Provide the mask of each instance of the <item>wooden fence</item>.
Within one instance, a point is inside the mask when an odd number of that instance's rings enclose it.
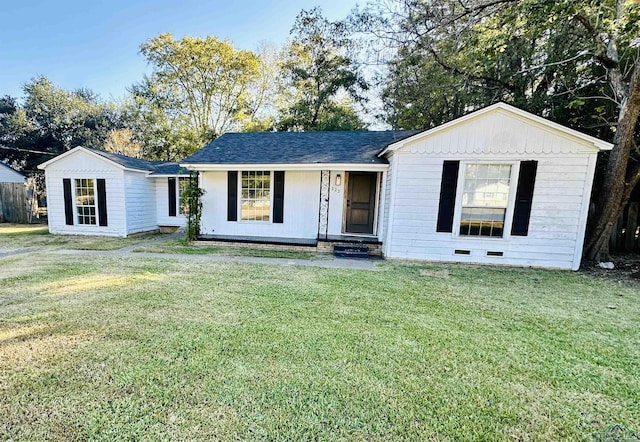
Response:
[[[640,252],[640,202],[630,202],[624,210],[622,215],[619,219],[615,230],[610,240],[610,250],[613,252]]]
[[[0,183],[0,222],[17,223],[32,223],[35,219],[33,191],[27,188],[26,184],[20,183]]]

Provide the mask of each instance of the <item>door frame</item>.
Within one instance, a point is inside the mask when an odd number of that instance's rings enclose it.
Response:
[[[378,225],[380,201],[381,181],[382,172],[358,171],[345,171],[344,174],[343,201],[342,226],[341,231],[343,235],[371,237],[376,237],[378,233]],[[373,226],[371,234],[363,233],[354,233],[346,231],[347,217],[347,203],[349,188],[349,179],[350,173],[366,173],[375,174],[376,178],[375,183],[375,187],[373,217]]]

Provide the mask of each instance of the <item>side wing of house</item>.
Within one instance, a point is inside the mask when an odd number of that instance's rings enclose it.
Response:
[[[153,231],[158,229],[157,213],[156,208],[156,189],[154,180],[148,177],[148,172],[128,170],[125,170],[123,174],[123,181],[125,200],[126,222],[126,234],[128,235],[143,232]]]
[[[155,184],[155,193],[157,216],[157,224],[162,227],[166,226],[171,227],[178,227],[186,225],[186,208],[181,203],[181,194],[188,181],[188,176],[161,176],[152,178]]]
[[[6,182],[7,183],[25,183],[25,176],[15,170],[4,163],[0,162],[0,183]]]
[[[598,148],[586,141],[511,113],[499,109],[423,137],[416,137],[389,155],[390,166],[387,185],[387,225],[384,235],[384,250],[386,257],[574,269],[579,267]]]
[[[126,210],[124,180],[124,170],[113,163],[81,149],[77,149],[64,157],[46,166],[45,171],[48,204],[47,205],[49,229],[51,233],[59,234],[103,235],[108,236],[126,236]]]

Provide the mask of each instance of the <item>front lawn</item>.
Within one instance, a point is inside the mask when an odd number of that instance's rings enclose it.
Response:
[[[55,235],[49,234],[47,225],[38,224],[8,224],[0,223],[0,252],[16,250],[41,248],[54,249],[93,250],[114,250],[146,241],[160,235],[156,233],[141,235],[125,238],[113,238],[98,236],[66,235]]]
[[[171,259],[31,254],[0,260],[0,439],[25,440],[97,439],[108,440],[445,440],[593,440],[593,434],[617,422],[640,431],[640,295],[637,289],[574,273],[465,266],[405,265],[381,264],[377,272]]]

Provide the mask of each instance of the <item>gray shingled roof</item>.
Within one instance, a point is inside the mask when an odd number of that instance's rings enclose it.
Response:
[[[23,172],[19,171],[5,163],[5,162],[0,161],[0,166],[2,166],[14,172],[23,176],[26,176]]]
[[[187,169],[180,167],[179,163],[170,162],[166,162],[159,165],[156,165],[154,171],[150,174],[151,176],[156,175],[188,175],[191,173]]]
[[[315,163],[382,164],[388,163],[385,159],[377,157],[378,153],[389,144],[411,136],[420,131],[344,131],[322,132],[270,132],[248,133],[226,133],[181,162],[183,164],[311,164]]]
[[[101,156],[110,160],[127,168],[152,172],[151,175],[173,175],[188,174],[189,172],[185,169],[180,167],[177,162],[153,161],[134,158],[128,156],[91,148],[83,147],[86,149]]]

